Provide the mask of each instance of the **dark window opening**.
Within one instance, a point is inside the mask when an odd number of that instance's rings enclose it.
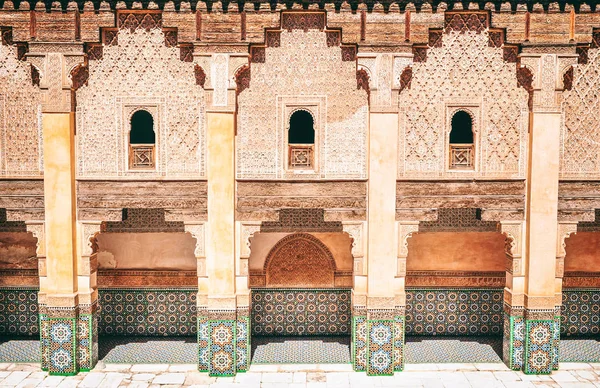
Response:
[[[130,144],[155,144],[155,133],[153,129],[153,119],[152,115],[148,112],[144,110],[139,110],[132,115],[131,120]]]
[[[290,124],[288,142],[290,144],[314,144],[315,131],[314,130],[314,121],[312,115],[308,112],[303,110],[295,111],[290,118]]]
[[[473,144],[472,120],[470,115],[464,111],[458,111],[453,115],[451,124],[452,128],[450,134],[450,144]]]

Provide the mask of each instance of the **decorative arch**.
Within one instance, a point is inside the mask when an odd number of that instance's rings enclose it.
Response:
[[[315,287],[332,288],[336,286],[335,278],[337,269],[334,258],[330,250],[318,239],[310,234],[302,233],[297,233],[286,236],[282,239],[272,248],[267,256],[263,269],[266,287]]]

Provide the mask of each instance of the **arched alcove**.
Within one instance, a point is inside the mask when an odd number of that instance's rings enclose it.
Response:
[[[154,120],[152,116],[148,111],[144,110],[137,110],[131,117],[130,144],[155,144]]]
[[[266,287],[334,287],[336,266],[333,256],[328,248],[314,236],[303,233],[296,233],[288,236],[279,241],[271,250],[266,259],[264,267],[266,278]]]
[[[305,110],[296,110],[290,117],[289,123],[288,140],[288,144],[314,144],[315,138],[314,119],[311,113]]]
[[[463,110],[459,110],[453,115],[451,123],[451,127],[450,138],[449,140],[450,144],[473,144],[473,122],[471,116],[467,112]]]

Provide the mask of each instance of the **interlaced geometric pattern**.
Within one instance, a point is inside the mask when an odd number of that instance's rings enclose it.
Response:
[[[26,62],[17,60],[17,46],[3,45],[0,39],[0,176],[37,176],[42,175],[43,167],[41,149],[41,94],[40,89],[32,84],[31,71],[31,65]]]
[[[296,169],[313,169],[313,146],[309,145],[293,145],[289,144],[290,149],[289,168]]]
[[[154,145],[131,145],[130,150],[130,158],[131,156],[130,168],[149,169],[154,168],[155,164],[154,155]]]
[[[577,66],[576,76],[571,90],[564,93],[562,106],[564,114],[564,124],[562,128],[561,145],[561,155],[560,174],[562,178],[577,178],[596,179],[600,177],[600,123],[598,119],[598,113],[600,109],[600,96],[598,92],[598,86],[600,82],[600,49],[591,47],[588,51],[588,62]]]
[[[474,162],[474,145],[462,145],[450,144],[450,167],[458,169],[466,169],[473,168]]]
[[[325,32],[311,29],[306,32],[301,30],[281,31],[279,47],[265,47],[265,63],[252,62],[250,86],[238,95],[237,178],[281,179],[285,172],[285,148],[289,121],[278,104],[278,98],[293,98],[298,105],[326,96],[326,105],[315,123],[315,157],[319,162],[319,178],[366,178],[367,93],[363,90],[358,90],[356,84],[356,61],[342,61],[342,53],[339,46],[328,46]]]
[[[528,93],[522,88],[517,88],[516,64],[503,61],[503,48],[489,47],[488,29],[480,33],[473,31],[447,31],[443,34],[441,47],[430,47],[427,51],[427,61],[413,63],[411,86],[400,93],[401,121],[399,151],[399,177],[416,178],[449,177],[465,177],[465,172],[448,170],[446,157],[451,107],[474,106],[479,113],[474,121],[475,155],[475,172],[469,173],[469,177],[524,178],[527,137],[527,107]]]
[[[80,151],[78,171],[82,176],[156,175],[179,176],[204,176],[204,90],[195,83],[194,63],[181,61],[179,47],[165,47],[165,35],[158,26],[146,32],[142,27],[132,31],[126,28],[118,31],[118,45],[104,45],[102,59],[90,60],[88,85],[80,88],[77,92],[78,145]],[[156,136],[156,158],[159,162],[154,171],[127,171],[126,154],[129,140],[130,116],[137,107],[152,111]]]

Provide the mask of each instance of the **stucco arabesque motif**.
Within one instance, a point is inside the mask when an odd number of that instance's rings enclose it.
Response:
[[[277,179],[289,178],[291,174],[294,179],[329,179],[334,178],[357,179],[366,178],[366,156],[368,105],[366,91],[357,89],[356,61],[342,61],[342,53],[339,46],[328,47],[325,33],[312,29],[305,32],[301,30],[281,31],[280,47],[265,47],[265,63],[252,62],[250,87],[238,95],[237,178]],[[318,174],[293,174],[285,171],[283,150],[286,139],[285,109],[277,105],[278,100],[294,100],[294,105],[301,107],[303,100],[310,101],[326,97],[325,117],[327,123],[315,123],[315,128],[324,128],[324,133],[314,137],[319,140],[315,147],[319,168]]]
[[[0,176],[39,176],[43,174],[40,107],[42,98],[40,89],[32,84],[31,64],[18,60],[17,46],[3,44],[0,40]]]
[[[506,240],[505,242],[506,266],[507,271],[513,274],[513,276],[522,276],[522,232],[523,226],[522,222],[500,222],[500,232],[505,236]]]
[[[427,61],[413,63],[411,87],[400,92],[401,124],[398,178],[466,177],[521,178],[525,177],[525,161],[527,137],[527,106],[528,94],[523,88],[517,88],[516,65],[503,60],[503,48],[489,47],[488,29],[482,32],[468,31],[463,32],[447,31],[442,35],[443,42],[440,47],[430,47],[427,51]],[[477,104],[481,112],[481,123],[475,130],[476,153],[475,171],[457,173],[447,169],[446,149],[449,129],[446,125],[447,105],[458,106],[462,101],[469,101],[469,106]]]
[[[79,151],[78,174],[82,176],[139,176],[150,177],[162,175],[175,177],[182,176],[203,177],[205,173],[204,90],[196,84],[194,62],[181,62],[179,48],[165,46],[164,34],[160,28],[153,28],[148,31],[123,29],[118,31],[118,45],[104,45],[102,59],[89,61],[89,74],[88,85],[80,88],[77,93],[78,147]],[[145,109],[159,113],[155,120],[157,167],[155,172],[128,171],[127,164],[129,125],[129,115],[135,109]]]
[[[571,90],[564,92],[562,102],[563,120],[560,149],[561,156],[560,165],[560,178],[575,178],[596,179],[600,178],[600,122],[597,118],[600,110],[600,96],[597,91],[600,80],[600,48],[591,48],[587,51],[588,59],[587,63],[579,63],[577,67]]]
[[[186,223],[184,227],[185,228],[185,232],[190,233],[192,237],[196,239],[195,251],[194,252],[196,258],[205,258],[205,224],[190,224]]]

